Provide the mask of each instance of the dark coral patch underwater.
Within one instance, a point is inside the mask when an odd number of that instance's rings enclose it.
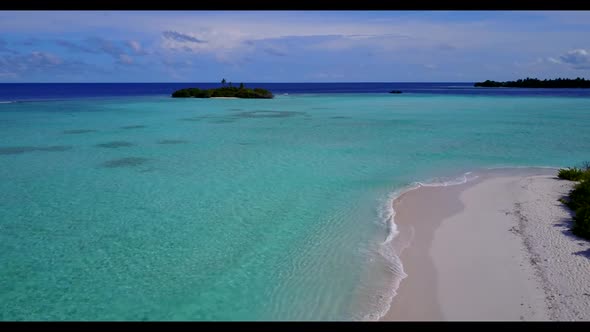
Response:
[[[135,129],[146,128],[146,126],[144,125],[131,125],[127,126],[119,127],[122,129]]]
[[[8,155],[19,154],[37,151],[52,152],[58,152],[67,151],[73,148],[70,146],[51,146],[45,147],[23,146],[18,146],[14,147],[0,147],[0,155]]]
[[[144,164],[150,160],[151,159],[140,157],[128,157],[124,158],[120,158],[107,161],[102,164],[102,167],[109,168],[132,167],[139,166]]]
[[[232,116],[239,118],[284,118],[297,116],[304,115],[308,114],[304,112],[290,111],[282,111],[260,110],[254,111],[247,111],[238,113]]]
[[[98,144],[97,143],[96,147],[107,148],[114,148],[127,147],[134,146],[134,144],[129,142],[123,141],[114,141],[110,142]]]
[[[187,143],[189,142],[185,140],[181,140],[165,139],[166,140],[161,140],[156,143],[161,144],[180,144]]]
[[[75,129],[73,130],[65,130],[64,129],[63,134],[81,134],[86,133],[95,132],[98,130],[88,129]]]

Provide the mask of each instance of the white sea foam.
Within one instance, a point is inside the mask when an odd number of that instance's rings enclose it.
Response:
[[[424,182],[417,181],[402,189],[392,192],[385,201],[380,208],[380,220],[386,224],[388,231],[387,237],[382,244],[385,245],[392,241],[398,233],[396,224],[395,223],[395,211],[393,207],[393,202],[402,195],[410,191],[423,187],[435,187],[457,185],[463,184],[479,177],[471,172],[466,172],[460,177],[452,179],[437,178]]]
[[[486,167],[485,169],[491,170],[500,169],[528,169],[532,168],[547,169],[558,169],[561,167],[551,166],[495,166],[493,167]]]
[[[401,237],[395,219],[396,212],[392,205],[396,199],[407,192],[423,187],[442,187],[464,184],[479,177],[471,172],[466,172],[461,176],[453,179],[435,178],[425,182],[414,182],[407,186],[399,190],[394,191],[388,195],[379,208],[379,219],[387,229],[387,235],[385,240],[378,245],[377,252],[381,258],[385,260],[387,268],[391,274],[391,283],[386,291],[381,291],[376,300],[373,311],[364,316],[362,320],[378,320],[384,316],[390,309],[393,299],[397,294],[397,290],[402,280],[407,277],[400,258],[402,251],[409,246],[413,239],[413,228],[409,228],[409,233]],[[397,242],[393,242],[395,238]]]
[[[374,300],[372,311],[364,316],[362,320],[367,321],[377,321],[386,314],[389,310],[394,297],[397,295],[397,290],[402,280],[408,276],[404,271],[403,266],[396,250],[393,246],[380,246],[378,252],[383,259],[385,259],[385,263],[389,273],[391,273],[391,282],[385,290],[377,290],[376,294],[371,298]]]

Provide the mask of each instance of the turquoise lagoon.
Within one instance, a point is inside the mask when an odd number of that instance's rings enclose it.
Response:
[[[492,167],[533,166],[555,167],[575,165],[590,159],[590,97],[521,96],[397,95],[369,93],[361,94],[310,94],[280,95],[270,100],[173,99],[161,96],[77,99],[0,104],[0,320],[348,320],[375,319],[389,304],[393,278],[404,274],[396,258],[384,255],[383,244],[392,228],[386,219],[391,196],[417,181],[426,182],[460,177],[466,172]]]

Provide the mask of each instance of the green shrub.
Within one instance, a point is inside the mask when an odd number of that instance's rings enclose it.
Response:
[[[576,168],[560,169],[558,173],[559,178],[575,181],[579,181],[570,192],[568,196],[568,200],[559,200],[576,213],[573,219],[573,224],[572,231],[574,234],[587,239],[590,239],[590,162],[585,162],[581,168]]]
[[[253,89],[245,88],[242,83],[239,88],[232,86],[224,86],[220,88],[203,90],[196,88],[181,89],[172,93],[172,97],[181,98],[192,97],[199,98],[222,97],[252,98],[274,98],[273,94],[269,90],[258,88]]]
[[[188,89],[180,89],[182,90],[175,91],[172,95],[172,97],[181,98],[191,97],[191,95]]]
[[[573,168],[561,169],[559,169],[558,173],[558,177],[562,179],[573,181],[579,181],[581,180],[584,173],[585,172],[581,169],[574,167]]]
[[[586,205],[590,205],[590,181],[584,181],[575,185],[573,190],[569,194],[569,200],[567,204],[571,209],[575,211],[579,208]]]
[[[273,94],[269,91],[265,89],[260,88],[256,88],[252,91],[260,98],[273,98]]]
[[[582,206],[576,210],[576,213],[573,219],[574,223],[572,230],[574,234],[587,239],[590,239],[590,204]]]

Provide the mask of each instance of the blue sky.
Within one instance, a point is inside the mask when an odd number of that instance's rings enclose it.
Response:
[[[410,82],[418,81],[463,82],[486,80],[510,80],[529,76],[541,78],[568,77],[590,77],[590,11],[262,11],[197,11],[193,12],[161,11],[63,11],[0,11],[0,82],[216,82],[223,78],[235,82]]]

